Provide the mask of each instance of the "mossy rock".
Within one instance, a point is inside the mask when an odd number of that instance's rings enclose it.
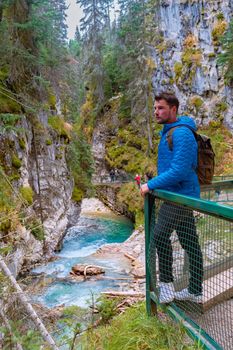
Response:
[[[78,203],[82,200],[84,196],[84,192],[80,189],[75,186],[73,190],[72,196],[72,200]]]
[[[220,101],[216,103],[214,108],[212,112],[213,115],[218,121],[223,122],[224,118],[224,115],[228,108],[228,104],[224,101]]]
[[[22,186],[24,187],[20,187],[19,191],[24,200],[26,201],[28,205],[31,205],[33,202],[33,197],[34,193],[31,187],[29,186]]]
[[[22,150],[25,150],[26,148],[26,142],[24,138],[19,138],[19,145]]]
[[[176,61],[174,65],[175,81],[178,81],[180,78],[182,74],[183,63],[182,65],[182,63],[177,61],[177,63]]]
[[[50,116],[48,119],[48,123],[56,132],[60,137],[63,137],[69,139],[71,138],[70,133],[70,129],[71,128],[67,127],[68,122],[67,124],[62,117],[58,116]]]
[[[20,174],[18,173],[14,173],[10,175],[9,178],[10,182],[17,181],[20,179]]]
[[[47,146],[54,144],[53,143],[52,139],[47,139],[45,142]]]
[[[201,108],[202,107],[204,102],[202,98],[198,96],[194,96],[189,100],[189,104],[190,106],[195,108],[196,112],[197,114]]]
[[[8,233],[10,231],[11,227],[11,220],[9,219],[4,219],[3,222],[0,223],[0,231],[6,233]]]
[[[213,52],[212,52],[208,54],[208,56],[211,60],[211,58],[215,58],[216,56],[217,55]]]
[[[12,158],[12,166],[17,169],[19,169],[21,167],[22,163],[22,162],[15,153],[14,155],[13,153]]]
[[[223,21],[225,19],[223,14],[224,13],[220,12],[216,15],[217,20],[219,21]]]
[[[0,94],[0,113],[10,113],[17,114],[21,113],[21,108],[20,104],[4,95]]]
[[[216,46],[220,45],[220,40],[221,38],[224,34],[227,28],[227,22],[223,19],[219,19],[221,20],[218,20],[214,27],[212,31],[212,36],[213,44]]]
[[[52,94],[50,94],[48,98],[48,102],[50,107],[52,110],[56,110],[56,96]]]

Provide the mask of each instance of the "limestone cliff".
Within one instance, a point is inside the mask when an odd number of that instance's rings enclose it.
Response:
[[[157,30],[157,42],[155,47],[151,48],[152,55],[155,63],[155,72],[153,78],[153,85],[155,93],[164,90],[174,90],[181,103],[180,113],[184,112],[191,113],[197,120],[199,124],[206,124],[211,120],[223,122],[233,132],[233,89],[225,84],[223,70],[217,63],[217,56],[221,51],[221,45],[220,38],[226,29],[233,14],[233,0],[213,0],[209,1],[193,0],[163,0],[159,2],[156,14]]]
[[[67,166],[65,155],[66,155],[66,146],[69,141],[68,135],[60,133],[49,125],[48,112],[42,111],[34,118],[21,116],[16,126],[18,130],[21,130],[20,135],[15,131],[11,131],[8,133],[2,133],[0,137],[1,149],[1,164],[5,175],[12,179],[14,174],[12,185],[14,189],[14,197],[19,206],[24,207],[24,215],[21,221],[16,220],[14,238],[12,238],[12,233],[8,232],[10,239],[13,240],[14,250],[9,257],[11,269],[16,276],[22,267],[29,267],[34,263],[50,257],[64,234],[68,223],[68,215],[72,206],[71,199],[73,187],[73,180]],[[33,224],[35,229],[35,222],[43,228],[44,236],[38,239],[31,229]],[[32,194],[32,200],[27,203],[23,198],[23,193],[22,189],[30,189]],[[19,162],[16,164],[15,158]]]

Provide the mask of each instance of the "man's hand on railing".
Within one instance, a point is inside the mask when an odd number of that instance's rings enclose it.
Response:
[[[141,184],[140,191],[141,195],[144,197],[146,193],[150,192],[150,190],[147,184],[143,184],[142,186]]]

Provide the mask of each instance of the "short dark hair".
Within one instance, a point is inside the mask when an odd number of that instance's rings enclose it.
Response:
[[[178,113],[179,105],[179,101],[175,94],[167,92],[161,92],[160,94],[155,96],[155,101],[159,101],[163,99],[164,100],[167,102],[170,107],[171,107],[175,106],[177,110]]]

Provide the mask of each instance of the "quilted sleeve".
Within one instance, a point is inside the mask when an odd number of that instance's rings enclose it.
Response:
[[[172,135],[173,141],[173,157],[169,169],[158,176],[153,178],[148,182],[148,186],[150,190],[156,189],[165,189],[170,186],[177,184],[186,178],[188,173],[194,168],[196,167],[197,159],[197,144],[194,136],[191,130],[186,127],[182,127],[175,129]]]

